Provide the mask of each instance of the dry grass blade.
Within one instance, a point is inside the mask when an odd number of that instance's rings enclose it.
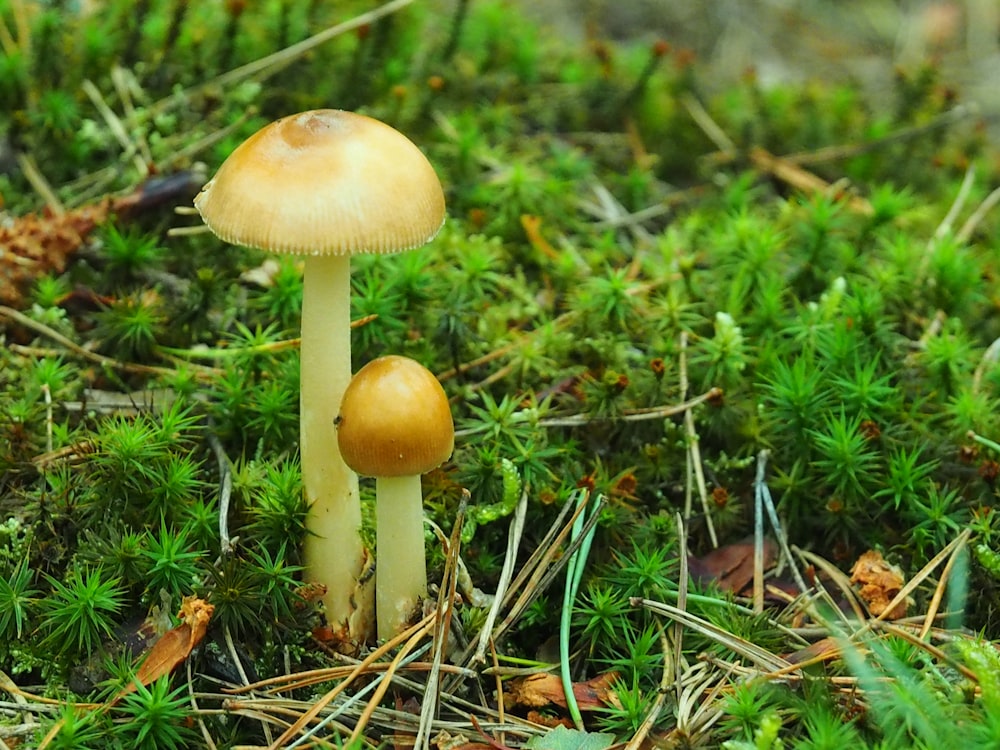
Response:
[[[681,414],[686,414],[696,407],[706,402],[720,397],[723,393],[722,388],[712,387],[703,393],[675,404],[669,404],[658,406],[624,410],[620,415],[596,417],[584,414],[571,415],[562,417],[546,417],[538,420],[537,424],[542,427],[576,427],[594,423],[615,421],[622,422],[635,422],[660,419]]]
[[[896,130],[882,137],[863,142],[830,146],[803,152],[785,154],[782,158],[787,162],[801,166],[848,159],[897,143],[924,136],[937,129],[947,127],[978,114],[977,107],[967,104],[960,104],[953,108],[931,118],[925,123]]]
[[[706,731],[725,712],[716,700],[729,685],[729,674],[706,662],[700,662],[689,669],[679,680],[679,690],[676,713],[676,728],[671,735],[682,735],[685,739]]]
[[[905,628],[897,626],[891,623],[878,622],[878,630],[893,635],[906,641],[912,645],[923,650],[933,658],[949,666],[958,671],[967,679],[978,685],[979,678],[974,672],[941,649],[926,641],[923,635],[914,633]]]
[[[189,89],[162,99],[145,108],[146,116],[152,117],[190,100],[207,92],[228,88],[246,79],[254,77],[258,80],[263,80],[285,68],[317,47],[341,35],[375,22],[379,19],[401,10],[415,1],[413,0],[393,0],[368,12],[359,15],[349,20],[318,32],[314,35],[267,56],[262,57],[195,86]]]
[[[236,667],[241,680],[244,685],[249,685],[249,681],[232,637],[231,631],[228,626],[224,626],[223,631],[224,640],[230,655]],[[269,722],[265,720],[261,720],[262,730],[266,740],[270,745],[273,741],[273,738]],[[224,538],[228,543],[228,536]]]
[[[425,749],[429,747],[432,720],[437,713],[440,699],[440,681],[441,669],[449,638],[451,621],[453,615],[459,574],[461,543],[461,531],[464,525],[466,510],[470,496],[468,490],[464,490],[446,552],[446,562],[435,613],[434,634],[432,650],[432,665],[423,694],[419,727],[414,744],[414,748]]]
[[[905,601],[931,574],[940,564],[950,557],[960,548],[966,544],[971,535],[971,529],[966,528],[963,532],[936,555],[915,575],[901,588],[899,592],[886,607],[885,611],[875,620],[882,621],[898,605]]]
[[[506,553],[497,586],[497,591],[484,623],[473,659],[476,663],[485,661],[485,653],[493,639],[493,628],[501,605],[504,600],[513,575],[514,567],[520,547],[528,505],[528,488],[524,487],[522,494],[510,525]]]
[[[242,695],[254,691],[264,695],[275,696],[330,681],[349,677],[357,668],[359,661],[346,666],[317,669],[275,676],[249,685],[223,688],[226,695]],[[468,678],[478,675],[475,671],[448,664],[441,664],[441,671]],[[390,665],[386,662],[369,663],[365,670],[365,674],[376,674],[386,671]],[[429,671],[431,665],[426,662],[415,661],[407,664],[406,669],[413,672]]]
[[[677,607],[682,610],[686,611],[690,578],[689,568],[687,527],[682,516],[678,512],[675,517],[679,546],[679,565]],[[674,648],[673,659],[676,672],[675,681],[678,693],[677,698],[680,702],[681,680],[681,671],[683,663],[683,626],[677,621],[674,631]]]
[[[700,450],[700,439],[696,429],[692,410],[686,409],[683,416],[685,431],[687,438],[687,458],[689,473],[693,472],[701,504],[707,532],[713,549],[718,548],[719,544],[711,510]],[[680,394],[686,400],[689,386],[687,367],[687,358],[688,338],[687,331],[680,333],[678,362],[679,366]],[[685,520],[691,519],[690,482],[688,482],[687,495],[685,506]]]
[[[807,562],[812,564],[829,577],[842,593],[845,599],[851,607],[856,619],[860,621],[867,617],[847,576],[840,570],[823,558],[811,552],[792,546],[793,551]],[[839,614],[843,622],[847,624],[847,618],[826,591],[824,586],[817,580],[817,586],[829,603],[833,606],[833,610]],[[817,618],[820,622],[823,618]]]
[[[0,306],[0,319],[6,318],[24,327],[61,345],[77,356],[96,364],[118,371],[134,374],[151,375],[165,377],[174,377],[177,372],[169,368],[123,362],[91,351],[82,347],[48,326],[34,320],[14,309],[6,306]],[[199,365],[190,365],[194,374],[202,378],[211,378],[220,374],[219,370]]]
[[[376,649],[350,671],[348,676],[339,684],[311,705],[310,709],[305,713],[268,747],[268,750],[277,750],[285,745],[292,736],[299,732],[319,715],[334,699],[345,691],[358,676],[367,673],[369,666],[404,641],[409,650],[431,630],[435,614],[430,614],[418,623]],[[383,684],[387,686],[389,681],[385,680]]]
[[[69,703],[65,700],[41,696],[22,690],[4,671],[0,670],[0,689],[10,694],[20,706],[28,706],[30,702],[43,706],[60,707],[68,705],[85,710],[96,710],[101,708],[101,704],[87,703]],[[27,702],[23,703],[18,698],[25,698]],[[33,710],[39,707],[32,707]]]
[[[194,688],[192,663],[189,659],[185,665],[185,670],[186,684],[190,706],[195,717],[207,750],[217,750],[217,746],[209,730],[202,714]]]
[[[751,163],[759,170],[809,195],[836,195],[839,191],[839,183],[830,183],[811,172],[779,156],[774,155],[759,146],[750,149],[749,156]],[[846,204],[852,211],[865,216],[874,216],[874,210],[869,202],[861,196],[848,194],[846,198]]]
[[[29,154],[18,153],[17,158],[18,164],[25,178],[44,201],[49,211],[56,216],[64,215],[66,211],[64,206],[41,171],[33,157]]]
[[[956,240],[960,243],[967,242],[988,213],[1000,202],[1000,188],[996,188],[985,198],[973,212],[962,226],[956,235]]]
[[[231,695],[238,695],[254,691],[258,691],[270,694],[279,694],[286,691],[290,691],[329,681],[348,677],[357,667],[357,663],[349,666],[316,669],[290,674],[279,675],[256,682],[250,685],[225,688],[224,693]],[[369,668],[373,670],[377,669],[379,665],[373,663]]]
[[[542,591],[542,581],[551,568],[551,563],[572,529],[572,525],[584,508],[578,508],[560,529],[558,525],[573,506],[573,500],[570,499],[540,545],[525,564],[505,595],[500,608],[507,611],[506,617],[492,631],[491,638],[496,641],[518,618],[530,604]],[[560,558],[564,564],[568,556],[569,551]],[[470,657],[466,655],[460,663],[464,663]],[[557,563],[556,568],[562,567]]]
[[[513,597],[514,593],[521,588],[552,547],[558,544],[557,539],[566,535],[573,522],[573,518],[567,518],[574,507],[573,501],[567,501],[536,548],[531,554],[515,578],[504,598],[506,604]]]
[[[114,112],[106,102],[96,85],[89,80],[84,80],[81,87],[103,119],[109,130],[121,146],[124,158],[132,159],[135,170],[141,178],[145,178],[149,173],[149,166],[138,153],[139,149],[123,122]]]
[[[391,683],[391,679],[399,665],[410,651],[433,630],[438,617],[438,611],[423,619],[422,624],[403,645],[385,673],[361,715],[347,743],[348,746],[356,746],[367,726],[373,713],[380,704]]]
[[[680,623],[707,638],[727,648],[736,654],[755,664],[759,668],[768,672],[797,666],[780,657],[699,617],[671,605],[638,597],[632,597],[629,602],[632,606],[644,608]]]
[[[497,639],[510,627],[514,624],[537,597],[543,593],[564,568],[573,554],[581,547],[588,534],[598,522],[601,509],[607,501],[600,496],[591,510],[591,514],[581,528],[579,536],[562,550],[562,545],[570,534],[576,518],[586,509],[586,505],[580,506],[557,537],[555,542],[545,553],[522,593],[510,608],[509,613],[504,620],[493,632],[493,640]]]
[[[960,535],[949,547],[953,548],[943,571],[928,608],[923,626],[920,633],[920,638],[924,640],[931,629],[938,612],[949,580],[955,565],[966,548],[967,543],[972,531],[966,528]]]
[[[940,650],[928,643],[927,638],[932,632],[949,578],[971,534],[971,529],[965,529],[904,585],[878,617],[870,617],[864,613],[849,579],[839,570],[823,559],[811,553],[796,549],[799,555],[819,568],[834,581],[853,608],[857,617],[852,621],[843,616],[834,636],[828,636],[820,642],[828,642],[825,648],[799,661],[794,666],[774,671],[765,677],[772,679],[786,678],[798,669],[843,656],[845,644],[852,644],[867,633],[874,631],[892,633],[925,650],[934,658],[945,662],[971,679],[976,679],[969,670]],[[903,620],[888,624],[885,619],[897,606],[908,599],[945,559],[947,564],[936,586],[926,613],[915,620],[912,628]],[[955,638],[953,631],[937,634],[940,639]],[[830,630],[828,625],[819,632]]]

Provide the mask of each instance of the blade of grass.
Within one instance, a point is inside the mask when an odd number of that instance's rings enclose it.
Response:
[[[570,557],[566,567],[567,584],[564,590],[563,605],[561,613],[559,641],[560,655],[560,672],[567,708],[574,723],[579,730],[584,731],[583,719],[575,697],[570,670],[569,640],[573,605],[578,591],[595,531],[597,525],[592,525],[583,537],[579,547]],[[576,494],[577,515],[571,531],[571,543],[580,539],[585,520],[582,510],[590,505],[590,493],[585,489],[579,489]],[[590,516],[594,518],[601,504],[599,495],[597,501],[590,509]]]

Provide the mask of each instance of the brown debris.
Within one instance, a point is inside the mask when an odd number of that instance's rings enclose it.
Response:
[[[17,308],[22,306],[24,293],[37,278],[46,274],[62,272],[75,252],[86,243],[95,228],[114,216],[127,219],[135,212],[164,205],[188,194],[192,195],[199,181],[192,173],[185,172],[174,175],[150,179],[130,194],[116,198],[108,197],[73,210],[56,212],[50,209],[12,219],[0,218],[0,303]]]
[[[785,659],[792,664],[802,664],[808,662],[813,662],[818,660],[825,661],[829,661],[840,657],[840,648],[837,642],[834,638],[827,637],[815,642],[804,648],[785,656]]]
[[[557,674],[541,673],[515,679],[510,682],[505,697],[505,704],[510,707],[521,706],[531,708],[542,708],[550,706],[566,708],[566,698],[561,679]],[[573,683],[573,693],[581,711],[594,711],[618,705],[618,699],[612,687],[619,674],[615,672],[606,672],[598,675],[584,682]]]
[[[62,215],[55,215],[49,212],[27,215],[9,223],[0,223],[0,303],[19,307],[23,291],[38,277],[48,273],[58,273],[64,270],[68,259],[84,242],[96,226],[107,218],[111,211],[111,203],[108,199]]]
[[[715,583],[722,590],[739,595],[753,580],[753,539],[750,537],[742,541],[722,546],[698,558],[689,557],[689,568],[692,579],[700,583]],[[777,555],[777,545],[770,539],[764,539],[764,570],[772,567],[775,563]]]
[[[883,615],[891,602],[899,593],[905,583],[900,569],[887,563],[879,551],[869,550],[861,555],[852,568],[851,583],[860,584],[858,593],[872,615],[878,617]],[[898,619],[906,616],[907,604],[904,600],[885,615],[885,619]]]
[[[568,716],[557,717],[545,714],[537,710],[529,710],[526,715],[526,720],[532,723],[551,728],[562,726],[571,729],[575,728],[572,721]]]
[[[179,617],[183,620],[180,625],[170,630],[160,637],[147,652],[143,661],[136,673],[135,679],[132,683],[125,685],[112,702],[116,703],[128,694],[134,691],[139,684],[145,686],[168,674],[186,659],[193,649],[205,636],[209,622],[214,611],[214,606],[194,596],[184,597]]]
[[[749,153],[750,160],[756,168],[793,187],[809,195],[833,193],[838,200],[843,200],[851,211],[866,216],[872,216],[874,211],[870,203],[862,197],[851,193],[846,193],[835,184],[831,184],[792,161],[775,155],[760,147],[753,147]]]

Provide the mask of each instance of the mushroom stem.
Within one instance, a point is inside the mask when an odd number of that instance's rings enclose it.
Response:
[[[376,610],[378,639],[388,639],[401,632],[421,600],[426,596],[427,586],[424,547],[422,490],[419,474],[395,477],[376,477],[376,563]]]
[[[350,255],[310,255],[305,260],[301,329],[300,380],[300,446],[303,483],[309,511],[304,557],[307,578],[325,585],[327,590],[324,600],[328,621],[335,628],[346,627],[349,640],[360,643],[367,638],[371,625],[372,592],[370,585],[361,591],[358,583],[366,558],[360,535],[361,513],[357,475],[344,463],[338,446],[335,422],[343,394],[351,378],[350,303]]]

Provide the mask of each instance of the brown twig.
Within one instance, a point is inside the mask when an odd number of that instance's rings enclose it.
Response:
[[[752,147],[748,154],[751,163],[759,170],[808,195],[820,194],[825,195],[840,193],[839,183],[830,183],[817,175],[786,159],[772,154],[762,147]],[[865,216],[872,216],[875,212],[868,200],[852,193],[847,196],[846,205],[853,211]]]
[[[124,362],[88,350],[46,325],[34,320],[14,309],[6,306],[0,306],[0,318],[6,318],[16,323],[58,343],[76,355],[95,364],[115,370],[132,374],[152,375],[162,377],[173,377],[177,373],[173,369],[135,363]],[[197,365],[190,365],[198,376],[205,378],[215,376],[220,372],[216,369]]]
[[[374,650],[363,660],[353,667],[347,677],[340,683],[311,705],[310,709],[303,714],[281,735],[269,746],[267,750],[277,750],[285,745],[291,738],[319,715],[335,698],[346,690],[358,676],[366,673],[371,665],[398,645],[404,643],[411,648],[410,641],[414,644],[428,633],[432,625],[434,617],[433,613],[416,624],[383,644]],[[390,681],[387,677],[383,682],[382,694]]]
[[[374,712],[380,704],[392,681],[392,677],[408,653],[433,630],[438,617],[438,612],[434,612],[412,628],[406,632],[411,634],[391,662],[382,679],[362,712],[346,745],[350,747],[357,747],[362,736]],[[280,744],[274,744],[274,748],[280,747]]]
[[[693,412],[690,408],[683,411],[684,424],[687,441],[687,458],[689,473],[693,471],[694,478],[703,510],[706,526],[713,549],[719,545],[708,500],[708,496],[703,467],[700,453],[699,438],[694,420]],[[679,372],[681,397],[685,398],[689,387],[687,369],[687,344],[688,340],[687,331],[680,333],[679,350]],[[690,521],[691,514],[690,491],[690,482],[688,482],[687,493],[687,500],[685,506],[685,520]],[[703,394],[702,400],[707,400],[707,394]]]
[[[432,726],[440,701],[441,691],[440,681],[441,669],[448,644],[459,575],[461,543],[461,532],[464,525],[466,508],[470,499],[469,490],[464,490],[446,551],[445,566],[435,611],[434,632],[432,647],[432,663],[424,689],[418,730],[414,743],[416,750],[429,750]]]

